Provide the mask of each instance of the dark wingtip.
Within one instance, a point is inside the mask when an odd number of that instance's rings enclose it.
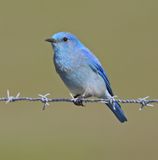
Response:
[[[120,104],[117,102],[113,103],[115,104],[110,104],[110,103],[106,105],[110,108],[110,109],[115,115],[117,118],[121,123],[127,122],[127,119],[122,109],[121,108]],[[116,106],[113,106],[114,105]]]

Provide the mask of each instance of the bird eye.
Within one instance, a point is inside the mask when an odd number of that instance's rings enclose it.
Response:
[[[63,39],[64,42],[68,41],[68,39],[69,38],[65,37]]]

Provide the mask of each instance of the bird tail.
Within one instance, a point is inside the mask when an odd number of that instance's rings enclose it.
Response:
[[[109,108],[115,115],[121,123],[128,121],[127,120],[127,119],[122,109],[121,108],[120,104],[119,103],[115,101],[115,102],[107,104],[107,105]]]

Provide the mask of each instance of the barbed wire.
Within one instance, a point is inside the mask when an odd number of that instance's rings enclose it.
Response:
[[[6,104],[11,102],[24,101],[33,101],[31,102],[37,101],[41,102],[43,105],[42,111],[43,110],[51,103],[54,102],[66,102],[73,103],[77,105],[83,106],[83,103],[112,103],[116,102],[123,103],[134,103],[139,104],[141,105],[139,109],[141,110],[142,109],[146,106],[147,107],[152,107],[153,105],[153,103],[158,103],[158,99],[149,99],[148,100],[149,96],[143,98],[131,99],[118,99],[117,96],[113,96],[112,98],[108,99],[92,99],[78,98],[74,98],[70,93],[71,97],[72,98],[49,98],[47,97],[51,94],[48,93],[44,95],[40,94],[37,95],[39,96],[35,98],[29,97],[20,97],[20,92],[17,93],[16,96],[11,96],[9,90],[7,90],[7,96],[5,97],[0,98],[0,102],[4,101]]]

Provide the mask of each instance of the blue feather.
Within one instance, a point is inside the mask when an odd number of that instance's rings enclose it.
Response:
[[[92,95],[97,97],[100,98],[100,97],[105,98],[110,98],[114,95],[109,81],[107,75],[102,66],[100,62],[90,50],[84,46],[76,36],[70,33],[64,32],[60,32],[55,34],[50,38],[46,41],[51,42],[54,52],[54,61],[56,69],[62,79],[67,86],[73,94],[77,94],[81,95],[86,92],[87,92],[87,97]],[[114,101],[113,103],[108,103],[107,105],[119,120],[120,122],[124,122],[128,120],[127,119],[124,114],[124,113],[119,104],[119,103]],[[96,79],[96,83],[95,85],[95,81]],[[78,69],[77,71],[75,70]]]
[[[83,49],[82,48],[82,52],[87,59],[87,61],[90,67],[93,71],[97,73],[103,78],[106,85],[106,87],[110,95],[112,96],[114,95],[110,85],[110,83],[106,74],[101,65],[101,64],[97,58],[92,54],[91,53],[87,48],[87,50]],[[117,102],[112,103],[114,104],[110,103],[106,104],[109,108],[115,115],[119,120],[119,121],[123,123],[123,122],[127,121],[127,119],[122,109],[121,108],[120,104]]]
[[[110,83],[106,74],[105,71],[104,71],[102,66],[98,59],[92,54],[91,53],[88,49],[86,50],[87,49],[82,49],[81,51],[84,55],[85,56],[87,57],[87,61],[90,63],[88,63],[91,69],[95,72],[99,74],[103,79],[106,85],[107,89],[111,96],[112,96],[114,95],[110,85]]]

